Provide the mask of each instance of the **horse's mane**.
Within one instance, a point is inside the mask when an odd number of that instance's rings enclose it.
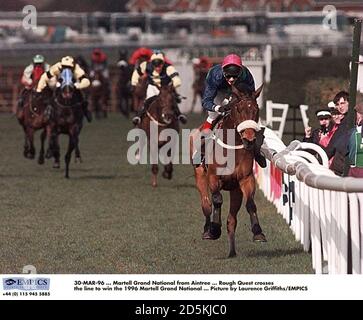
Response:
[[[253,90],[252,92],[249,87],[244,83],[243,82],[239,82],[234,85],[234,86],[239,92],[248,97],[252,97]]]

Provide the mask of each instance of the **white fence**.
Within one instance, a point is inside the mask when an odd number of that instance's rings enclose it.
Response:
[[[313,267],[316,273],[345,274],[349,273],[363,274],[363,179],[335,176],[333,172],[328,169],[328,160],[324,151],[318,145],[293,141],[287,148],[277,135],[271,129],[265,128],[265,142],[262,148],[263,152],[270,161],[264,170],[257,166],[256,173],[258,183],[268,200],[274,204],[279,212],[290,226],[297,240],[301,242],[305,251],[311,250]],[[322,164],[307,150],[313,150],[320,155]]]

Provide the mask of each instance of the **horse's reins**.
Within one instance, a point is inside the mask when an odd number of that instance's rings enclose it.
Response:
[[[60,103],[57,97],[56,98],[55,96],[54,101],[57,105],[58,106],[62,108],[62,109],[66,109],[67,108],[71,109],[75,108],[78,104],[81,106],[81,103],[78,102],[73,105],[65,105]]]
[[[37,107],[35,106],[34,108],[33,103],[33,98],[32,94],[33,94],[31,91],[30,96],[29,109],[33,117],[34,116],[40,116],[40,114],[36,112],[37,108],[36,110]]]
[[[254,129],[256,131],[260,131],[261,129],[258,123],[257,123],[253,120],[246,120],[242,122],[236,127],[237,132],[239,133],[244,130],[248,128]],[[234,150],[243,149],[244,145],[243,144],[239,145],[230,145],[225,143],[220,139],[213,133],[212,134],[210,138],[210,139],[214,140],[217,144],[226,149]],[[222,119],[226,117],[230,116],[230,110],[225,113]]]
[[[159,126],[165,127],[169,125],[168,124],[162,123],[161,123],[154,118],[147,110],[146,112],[147,116],[151,119],[150,120]]]

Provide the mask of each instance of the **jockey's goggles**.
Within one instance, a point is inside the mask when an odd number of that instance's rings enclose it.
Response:
[[[237,79],[240,75],[240,73],[236,74],[232,74],[224,73],[224,77],[227,79],[231,79],[232,78]]]
[[[160,59],[154,59],[156,60],[152,60],[152,64],[155,68],[156,67],[160,66],[164,64],[164,61]]]

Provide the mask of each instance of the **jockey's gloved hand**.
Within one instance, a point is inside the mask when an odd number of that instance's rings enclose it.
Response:
[[[37,100],[41,99],[42,95],[42,92],[35,91],[34,94],[34,98]]]
[[[223,106],[219,105],[217,105],[214,107],[214,111],[220,113],[220,114],[224,114],[226,112],[230,110],[228,106],[228,105]]]
[[[80,83],[79,82],[75,82],[74,85],[75,89],[79,90],[80,88]]]

